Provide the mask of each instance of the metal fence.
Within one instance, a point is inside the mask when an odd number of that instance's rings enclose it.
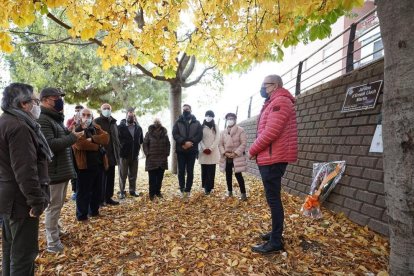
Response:
[[[380,32],[380,28],[376,10],[375,8],[353,23],[341,33],[334,37],[328,42],[280,76],[284,81],[284,87],[292,92],[295,91],[295,95],[299,95],[304,92],[316,86],[331,80],[375,61],[383,57],[383,47]],[[238,103],[235,111],[238,116],[238,122],[259,114],[263,103],[263,98],[257,93]]]

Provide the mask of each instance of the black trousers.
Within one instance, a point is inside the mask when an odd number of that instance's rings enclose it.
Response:
[[[178,170],[178,176],[180,191],[183,192],[190,192],[193,184],[194,173],[194,169],[195,161],[197,156],[197,152],[177,152]],[[187,172],[187,179],[185,179],[185,175]]]
[[[115,166],[109,166],[109,168],[105,171],[106,170],[103,171],[102,184],[102,188],[101,203],[107,201],[113,197],[114,192],[115,172]]]
[[[233,191],[232,182],[232,178],[234,165],[233,160],[226,160],[226,178],[227,188],[229,192],[232,192]],[[245,194],[246,193],[245,184],[245,182],[241,172],[237,173],[235,173],[235,176],[239,185],[241,194]]]
[[[161,195],[161,190],[162,182],[164,175],[165,170],[161,168],[156,168],[158,169],[150,170],[148,171],[149,179],[149,196],[152,197],[156,195]]]
[[[76,206],[76,216],[79,221],[88,219],[88,215],[95,216],[99,214],[99,210],[101,195],[101,189],[102,182],[103,168],[100,164],[99,166],[78,171],[77,187]]]
[[[288,163],[275,163],[275,164],[263,166],[259,166],[259,169],[263,183],[267,202],[271,212],[272,226],[272,230],[271,234],[270,243],[276,246],[280,246],[282,237],[284,220],[284,212],[283,205],[281,199],[281,179],[285,172]]]
[[[212,189],[214,189],[214,183],[216,168],[216,164],[201,164],[201,174],[202,186],[205,190],[205,192],[211,192]]]
[[[3,219],[2,234],[2,276],[25,275],[34,275],[35,266],[34,262],[39,250],[38,249],[38,240],[39,218],[28,217],[21,219],[9,219],[5,218]]]

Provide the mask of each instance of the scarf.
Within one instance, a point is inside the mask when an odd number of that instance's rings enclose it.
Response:
[[[41,126],[31,117],[25,112],[21,110],[14,108],[10,108],[6,110],[4,110],[4,111],[13,115],[25,121],[26,124],[34,131],[37,136],[37,141],[39,145],[40,150],[46,157],[48,161],[50,163],[54,155],[53,154],[48,144],[46,139],[41,131]]]

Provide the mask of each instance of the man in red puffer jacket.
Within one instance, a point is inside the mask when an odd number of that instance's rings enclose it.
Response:
[[[285,172],[288,163],[296,162],[297,158],[297,127],[295,107],[295,99],[288,90],[283,88],[283,82],[280,76],[276,75],[268,75],[264,80],[260,92],[261,96],[266,98],[258,120],[257,138],[252,145],[249,151],[250,159],[257,162],[264,186],[267,202],[270,208],[272,217],[272,231],[261,236],[266,243],[252,247],[252,251],[264,254],[273,253],[284,249],[282,238],[284,217],[283,205],[281,201],[281,179]]]

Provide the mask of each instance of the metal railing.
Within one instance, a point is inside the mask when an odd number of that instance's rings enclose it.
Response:
[[[281,75],[284,82],[284,87],[290,91],[294,90],[296,96],[316,86],[331,80],[377,60],[383,57],[383,49],[378,18],[376,13],[376,9],[373,9],[326,43],[290,69]],[[236,107],[236,112],[239,121],[250,118],[259,113],[263,103],[263,99],[257,93],[238,103]],[[340,44],[334,49],[332,47],[335,43]],[[286,80],[290,75],[291,77]]]

